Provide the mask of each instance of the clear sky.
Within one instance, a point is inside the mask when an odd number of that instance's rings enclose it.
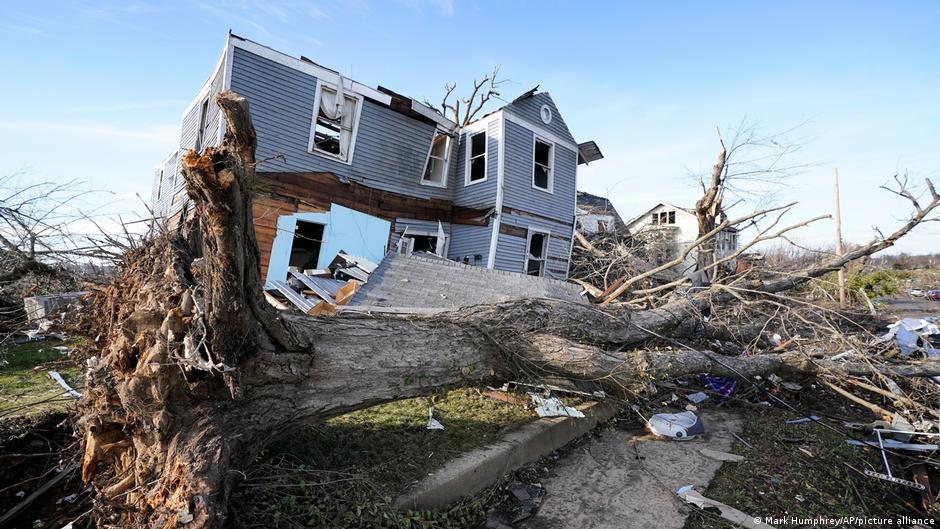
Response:
[[[149,198],[153,165],[175,149],[181,113],[216,64],[228,30],[296,56],[302,54],[371,86],[383,85],[418,99],[439,100],[445,81],[463,83],[499,64],[507,81],[501,88],[506,101],[538,84],[552,94],[577,141],[596,140],[607,158],[579,171],[579,189],[611,197],[623,217],[630,218],[660,201],[690,206],[698,195],[688,174],[708,170],[717,152],[715,126],[727,129],[746,118],[772,133],[806,122],[794,136],[807,143],[792,161],[812,166],[786,182],[778,201],[800,200],[792,221],[831,212],[832,170],[838,166],[842,180],[844,237],[851,242],[865,242],[873,236],[873,225],[888,231],[909,213],[905,203],[876,188],[900,170],[919,180],[930,176],[940,185],[940,2],[535,2],[436,0],[293,2],[234,0],[222,2],[10,2],[0,12],[0,174],[22,171],[25,179],[80,179],[101,192],[94,201],[109,211],[141,210],[134,193]],[[940,222],[922,226],[895,250],[915,252],[940,250]],[[832,241],[832,223],[824,220],[796,237],[809,245]]]

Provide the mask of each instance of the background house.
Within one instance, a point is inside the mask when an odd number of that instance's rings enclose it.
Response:
[[[636,235],[641,234],[659,236],[673,246],[672,258],[676,257],[686,250],[698,237],[698,223],[693,209],[679,207],[665,203],[659,203],[627,223],[626,228],[632,234]],[[719,259],[732,253],[738,249],[738,229],[728,227],[717,235],[715,245],[715,257]],[[696,252],[692,251],[689,255],[680,269],[683,274],[690,275],[695,271],[696,263]],[[728,265],[734,266],[733,262]]]
[[[574,224],[577,165],[603,157],[594,142],[576,143],[550,95],[533,90],[462,128],[424,104],[382,87],[372,89],[303,57],[295,58],[230,33],[218,65],[183,115],[179,148],[156,168],[152,205],[156,216],[172,218],[186,201],[178,162],[184,152],[221,143],[225,126],[211,97],[228,88],[247,97],[257,134],[258,184],[253,208],[263,274],[270,280],[283,279],[289,266],[323,268],[339,250],[377,262],[388,252],[426,251],[471,265],[563,279],[567,277]]]
[[[609,199],[578,190],[576,209],[576,227],[582,234],[591,235],[610,232],[623,229],[625,225],[619,214]]]

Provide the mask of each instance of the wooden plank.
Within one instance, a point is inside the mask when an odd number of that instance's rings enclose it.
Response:
[[[306,313],[316,305],[305,297],[295,291],[283,281],[276,280],[269,283],[272,284],[271,285],[302,311]]]
[[[355,281],[349,281],[346,286],[339,289],[336,296],[336,305],[346,305],[358,288],[359,283]]]
[[[335,300],[331,294],[320,286],[320,285],[304,274],[294,271],[290,271],[290,274],[297,279],[324,301],[330,304],[335,304]]]
[[[505,223],[500,223],[499,231],[501,235],[502,234],[519,237],[523,239],[527,239],[528,233],[527,229],[515,226]]]

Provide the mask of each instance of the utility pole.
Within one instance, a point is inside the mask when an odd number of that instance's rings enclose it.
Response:
[[[834,171],[835,197],[835,208],[834,212],[836,236],[836,254],[841,257],[844,253],[844,249],[841,228],[840,198],[839,187],[839,175],[837,167]],[[841,308],[845,306],[846,299],[845,266],[839,268],[838,275],[839,303]]]

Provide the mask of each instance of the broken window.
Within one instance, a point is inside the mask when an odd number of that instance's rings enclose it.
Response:
[[[552,177],[553,145],[537,138],[536,137],[534,147],[534,152],[533,187],[551,192],[553,184]]]
[[[164,172],[161,168],[157,174],[157,192],[156,199],[158,200],[161,198],[163,183]]]
[[[667,223],[670,224],[675,224],[676,220],[676,213],[675,211],[671,211],[669,212],[668,213],[668,219]]]
[[[543,276],[545,268],[545,258],[547,253],[547,249],[549,234],[545,232],[533,231],[530,230],[528,235],[526,260],[525,265],[525,273],[529,275]]]
[[[194,149],[201,152],[205,139],[208,117],[209,102],[208,97],[202,104],[200,108],[199,122],[198,127]]]
[[[447,170],[450,141],[450,136],[444,132],[438,131],[434,136],[422,180],[423,184],[442,186],[446,185]]]
[[[324,226],[320,224],[302,221],[297,221],[293,237],[289,262],[289,266],[295,267],[300,271],[317,268],[324,230]]]
[[[356,118],[360,100],[353,96],[345,95],[343,91],[320,83],[318,87],[316,115],[313,127],[310,150],[337,158],[342,161],[348,162],[354,139]]]
[[[430,235],[403,235],[399,247],[399,253],[407,255],[417,252],[421,252],[437,254],[438,246],[438,237]]]
[[[468,151],[467,178],[466,185],[477,182],[482,181],[486,179],[486,162],[487,140],[485,132],[479,132],[469,136],[468,143]]]

